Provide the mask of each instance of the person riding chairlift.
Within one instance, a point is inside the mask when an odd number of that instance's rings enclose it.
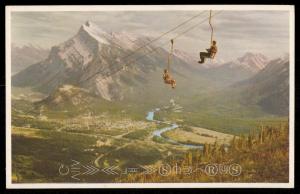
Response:
[[[206,58],[211,58],[212,60],[215,56],[217,52],[217,50],[216,41],[212,41],[212,45],[211,45],[210,49],[205,49],[208,51],[206,52],[200,52],[200,59],[202,60],[198,61],[198,63],[202,64],[204,63]]]
[[[173,79],[171,77],[167,69],[164,69],[164,72],[163,77],[164,81],[166,84],[170,84],[172,87],[174,89],[176,85],[176,81]]]

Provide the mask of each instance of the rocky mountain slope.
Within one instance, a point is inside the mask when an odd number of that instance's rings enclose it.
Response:
[[[50,53],[47,59],[31,66],[12,77],[12,85],[20,87],[29,86],[45,93],[50,94],[63,85],[71,85],[85,89],[91,93],[109,101],[122,100],[131,94],[136,95],[139,91],[144,90],[146,82],[150,90],[158,84],[163,85],[162,76],[163,69],[166,68],[166,64],[168,53],[165,49],[161,48],[157,49],[153,54],[141,57],[146,53],[156,48],[155,45],[147,46],[133,53],[139,47],[146,44],[150,39],[147,37],[123,32],[119,33],[107,33],[95,24],[91,22],[87,22],[80,27],[77,34],[70,39],[52,48]],[[194,67],[186,68],[190,65],[178,57],[174,56],[171,72],[173,76],[182,79],[196,73]],[[186,80],[186,84],[188,84],[191,80]]]
[[[280,58],[270,61],[265,68],[249,79],[241,82],[234,85],[235,88],[240,88],[243,93],[243,99],[244,103],[254,102],[255,103],[262,107],[264,111],[274,114],[279,115],[288,115],[289,109],[289,61],[288,57],[283,57],[285,58]]]

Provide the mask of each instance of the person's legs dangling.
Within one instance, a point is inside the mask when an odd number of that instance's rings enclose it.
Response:
[[[200,61],[197,62],[201,64],[205,62],[205,58],[208,58],[209,57],[209,53],[205,52],[200,52]]]
[[[173,89],[174,89],[176,85],[176,82],[173,78],[172,81],[171,85]]]

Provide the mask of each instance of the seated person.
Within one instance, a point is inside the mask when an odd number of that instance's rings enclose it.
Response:
[[[170,77],[172,76],[169,75],[169,73],[167,69],[164,70],[163,78],[165,83],[167,84],[171,84],[172,88],[174,89],[176,85],[176,81]]]
[[[205,49],[208,51],[206,52],[200,52],[200,58],[201,60],[197,62],[201,64],[204,63],[206,58],[212,58],[212,60],[215,56],[217,52],[217,50],[216,41],[213,41],[211,46],[210,49]]]

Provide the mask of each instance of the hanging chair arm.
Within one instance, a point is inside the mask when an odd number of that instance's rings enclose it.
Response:
[[[210,41],[212,46],[213,38],[213,34],[214,30],[212,24],[211,25],[211,20],[212,10],[210,10],[209,24],[211,29],[211,40]]]
[[[171,39],[171,47],[170,52],[168,56],[168,64],[167,69],[170,73],[170,69],[171,57],[173,54],[173,47],[174,41],[175,40]]]

